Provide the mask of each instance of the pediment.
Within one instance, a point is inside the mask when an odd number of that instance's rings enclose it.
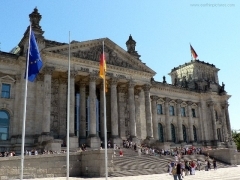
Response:
[[[8,75],[4,75],[6,76],[0,77],[1,81],[8,82],[15,82],[15,79]]]
[[[103,47],[102,43],[104,40],[104,49],[106,60],[107,65],[109,64],[115,66],[131,69],[138,71],[142,71],[150,73],[154,76],[156,73],[151,69],[139,60],[131,55],[126,51],[107,38],[102,38],[104,39],[98,39],[89,41],[81,42],[77,42],[75,41],[71,43],[71,57],[73,57],[87,60],[91,61],[95,61],[99,62],[100,56],[100,55],[103,51]],[[70,45],[60,45],[62,46],[57,46],[44,49],[44,51],[46,51],[68,56],[69,46]]]

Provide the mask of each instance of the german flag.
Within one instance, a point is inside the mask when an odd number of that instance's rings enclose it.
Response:
[[[193,58],[196,59],[198,56],[196,52],[191,45],[190,43],[190,50]]]
[[[99,76],[103,79],[105,79],[106,68],[106,64],[105,55],[103,52],[100,57],[100,69]]]

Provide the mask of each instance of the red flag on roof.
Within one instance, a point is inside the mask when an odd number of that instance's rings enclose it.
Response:
[[[196,59],[198,56],[196,52],[191,45],[190,43],[190,50],[193,58]]]

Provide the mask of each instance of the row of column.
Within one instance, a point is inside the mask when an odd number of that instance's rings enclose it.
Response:
[[[122,138],[125,137],[125,116],[123,106],[124,101],[122,97],[126,92],[119,87],[117,92],[117,87],[118,79],[112,78],[110,82],[111,88],[111,132],[112,138],[118,138],[120,134]],[[51,75],[54,69],[55,68],[44,68],[44,101],[43,118],[44,120],[42,124],[42,134],[50,134],[51,98],[51,81],[52,77]],[[96,126],[97,126],[96,121],[96,81],[99,77],[95,75],[90,75],[89,80],[89,117],[90,121],[89,132],[89,137],[97,137]],[[134,92],[135,85],[131,80],[128,84],[128,99],[129,111],[130,131],[130,135],[132,138],[136,137],[136,117],[135,96]],[[79,131],[80,138],[86,138],[86,89],[87,81],[80,81],[80,95],[81,93],[80,102],[80,133]],[[145,99],[146,120],[147,126],[147,138],[153,138],[152,121],[150,94],[150,85],[146,85],[142,88],[144,89]],[[75,107],[75,76],[78,74],[75,72],[71,72],[70,83],[70,132],[70,136],[74,136],[74,125],[75,115],[74,111]],[[103,91],[101,87],[100,94],[100,131],[103,132],[104,130],[103,120],[103,116],[104,118]],[[119,132],[119,123],[121,124],[121,128]]]
[[[123,97],[125,90],[121,87],[117,87],[118,80],[116,78],[112,78],[110,82],[111,88],[111,132],[113,138],[121,136],[121,137],[125,137],[125,121],[123,105],[124,102]],[[147,138],[152,139],[150,138],[158,139],[157,103],[158,96],[152,96],[152,104],[150,100],[150,85],[144,85],[143,88],[144,92],[145,104],[146,124]],[[51,104],[51,91],[53,67],[45,67],[43,71],[44,73],[43,119],[42,126],[42,134],[50,134]],[[95,106],[96,102],[96,81],[99,77],[95,75],[90,75],[89,84],[90,122],[89,136],[94,138],[97,134],[96,129],[96,110]],[[132,138],[136,137],[136,113],[137,107],[135,107],[135,96],[134,92],[135,85],[131,80],[128,84],[128,99],[129,111],[130,131],[130,135]],[[80,137],[85,137],[86,131],[86,89],[87,81],[80,81],[80,92],[81,96],[80,101]],[[70,85],[71,89],[70,110],[70,136],[74,136],[74,123],[75,119],[74,115],[75,101],[75,80],[76,72],[71,72]],[[225,105],[223,110],[224,116],[223,127],[224,133],[231,137],[231,129],[228,111],[228,105]],[[167,131],[166,133],[167,141],[171,141],[171,128],[169,118],[169,110],[168,112],[170,98],[165,98],[165,105],[166,113],[165,115]],[[181,113],[181,100],[177,100],[177,106],[178,136],[181,143],[183,140],[182,124]],[[212,114],[213,139],[217,141],[217,127],[215,119],[214,103],[209,103]],[[103,127],[103,91],[101,87],[100,94],[100,121],[102,122],[100,125],[100,129],[103,133],[104,128]],[[189,114],[189,121],[190,133],[189,140],[194,142],[193,126],[193,122],[191,114]],[[206,138],[206,134],[203,132],[204,124],[200,121],[200,131],[202,140]],[[198,111],[199,117],[201,120],[201,107],[198,105]],[[188,102],[188,112],[191,113],[191,102]],[[119,124],[122,129],[119,129]]]
[[[157,96],[151,96],[152,100],[152,106],[153,124],[154,130],[153,128],[154,135],[154,139],[159,139],[158,130],[157,108],[157,100],[160,98]],[[171,99],[169,98],[165,98],[165,114],[166,132],[166,142],[172,142],[171,129],[170,119],[169,112],[169,103]],[[178,134],[178,138],[180,143],[183,142],[183,135],[181,109],[181,103],[184,101],[180,100],[177,100],[177,118]],[[192,116],[191,113],[191,108],[192,102],[187,102],[188,106],[188,117],[189,135],[189,141],[192,142],[194,141],[193,122]],[[198,106],[198,112],[199,116],[201,114],[200,110],[200,106]],[[200,132],[202,128],[202,127],[200,124]]]

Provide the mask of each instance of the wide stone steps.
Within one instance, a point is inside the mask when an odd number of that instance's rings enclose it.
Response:
[[[131,176],[141,175],[158,174],[167,173],[168,166],[167,166],[170,161],[174,161],[175,159],[174,157],[170,156],[152,156],[143,154],[139,157],[137,152],[134,151],[130,149],[124,149],[124,156],[120,157],[119,156],[117,151],[116,155],[113,159],[113,173],[110,175],[114,177]],[[203,170],[204,168],[204,164],[203,164],[206,158],[206,156],[202,155],[187,155],[183,156],[182,161],[185,160],[190,161],[199,159],[202,163],[201,169]],[[229,167],[231,166],[220,162],[217,162],[217,167],[220,168]]]

